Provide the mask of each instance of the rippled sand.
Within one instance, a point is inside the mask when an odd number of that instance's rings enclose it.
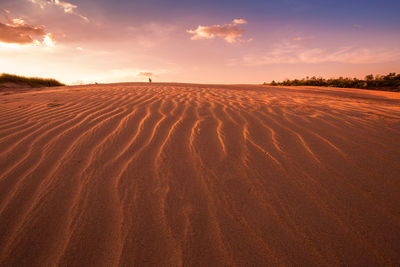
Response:
[[[0,95],[0,266],[115,266],[150,265],[157,266],[294,265],[311,266],[332,265],[379,266],[400,264],[400,94],[349,89],[272,88],[260,86],[223,86],[180,84],[112,84],[74,87]]]

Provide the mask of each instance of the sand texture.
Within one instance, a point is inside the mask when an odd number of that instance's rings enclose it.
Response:
[[[348,89],[290,88],[241,85],[147,84],[113,84],[107,85],[76,86],[0,95],[0,266],[286,266],[399,266],[400,259],[400,93]]]

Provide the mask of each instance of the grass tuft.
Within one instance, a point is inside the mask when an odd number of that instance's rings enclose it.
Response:
[[[63,84],[58,81],[54,79],[46,79],[34,77],[26,77],[15,75],[13,75],[4,73],[0,75],[0,84],[3,83],[13,83],[21,85],[27,85],[31,87],[49,87],[60,86],[64,86],[64,84]]]

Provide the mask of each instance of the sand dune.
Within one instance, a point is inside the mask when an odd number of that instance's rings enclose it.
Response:
[[[400,265],[400,94],[351,89],[287,88],[242,85],[146,84],[115,84],[109,85],[78,86],[0,95],[0,266],[193,266],[227,266],[236,265],[259,266],[284,265],[316,266],[327,265],[377,266]]]

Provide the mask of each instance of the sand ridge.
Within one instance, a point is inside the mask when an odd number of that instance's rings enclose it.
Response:
[[[400,263],[400,167],[398,161],[400,154],[400,96],[396,93],[352,89],[292,88],[243,85],[156,84],[126,84],[77,86],[0,95],[0,266],[71,266],[192,265],[231,266],[300,265],[309,266],[332,265],[395,265]]]

